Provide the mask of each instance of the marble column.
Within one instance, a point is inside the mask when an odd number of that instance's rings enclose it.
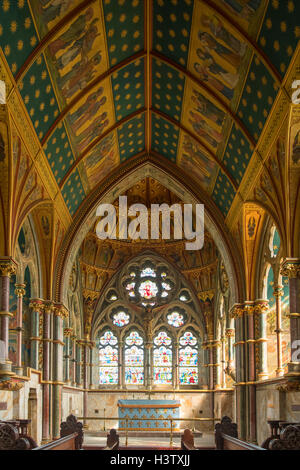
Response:
[[[213,349],[213,366],[214,374],[213,372],[214,378],[214,389],[217,389],[216,390],[221,388],[221,342],[219,341],[214,341],[213,345],[212,343]]]
[[[245,370],[246,366],[245,357],[245,346],[244,323],[244,304],[235,304],[231,310],[230,316],[235,320],[235,343],[234,345],[235,349],[236,371],[236,414],[239,433],[239,437],[246,440],[246,392],[245,388],[246,380]]]
[[[51,329],[52,316],[54,308],[53,303],[49,301],[44,301],[43,329],[43,412],[42,435],[42,442],[48,442],[50,439],[51,426],[50,419],[50,355]]]
[[[268,301],[266,300],[259,299],[254,302],[255,322],[255,329],[256,343],[258,363],[257,366],[258,371],[257,378],[259,380],[264,380],[268,378],[267,350],[267,323]]]
[[[291,361],[288,365],[288,372],[286,375],[290,382],[295,382],[296,384],[300,382],[300,369],[299,352],[300,344],[300,258],[286,258],[283,263],[280,271],[281,275],[289,278],[289,297],[290,313],[289,312],[290,321],[291,354]]]
[[[283,295],[283,286],[279,285],[275,286],[274,285],[273,294],[276,300],[276,328],[275,332],[277,336],[277,364],[276,375],[277,377],[282,376],[284,375],[284,371],[282,363],[282,331],[281,326],[282,326],[281,303],[281,298]]]
[[[256,443],[256,390],[255,386],[256,376],[255,349],[255,336],[254,313],[255,313],[254,306],[254,302],[245,302],[244,309],[245,330],[246,350],[246,363],[247,365],[246,388],[248,407],[247,432],[247,440]]]
[[[72,337],[71,335],[71,342],[72,342],[71,346],[72,352],[71,365],[71,369],[70,373],[71,377],[71,384],[72,386],[76,386],[76,350],[77,338],[74,334]]]
[[[72,357],[72,349],[71,338],[70,338],[73,332],[73,330],[74,329],[66,327],[68,328],[64,328],[64,333],[63,331],[64,337],[65,348],[64,353],[64,379],[65,383],[69,385],[70,383],[70,360]]]
[[[30,367],[36,370],[39,370],[39,351],[43,333],[42,331],[43,321],[43,300],[39,299],[31,299],[29,306],[31,309],[31,318],[30,329],[31,333],[30,342]]]
[[[118,344],[118,385],[120,389],[123,389],[124,387],[124,370],[125,368],[123,366],[123,349],[124,343],[123,341],[119,341]]]
[[[174,345],[174,360],[173,365],[174,363],[173,370],[173,385],[174,389],[178,390],[180,386],[179,375],[179,350],[180,346],[179,342],[175,342]]]
[[[225,331],[225,335],[227,339],[228,355],[226,367],[226,372],[231,376],[231,378],[234,373],[234,351],[233,344],[235,333],[235,332],[234,328],[227,328]]]
[[[153,378],[153,369],[152,365],[153,357],[153,343],[151,342],[147,342],[145,348],[146,357],[145,360],[145,373],[146,371],[145,378],[145,384],[146,388],[150,391],[152,390]]]
[[[62,385],[64,384],[63,377],[63,349],[64,345],[63,338],[63,319],[68,317],[68,311],[62,304],[55,304],[54,309],[54,321],[53,344],[53,398],[52,403],[53,415],[52,438],[59,438],[60,434],[61,413],[62,401]]]
[[[16,290],[15,288],[15,293],[17,297],[17,329],[16,327],[17,333],[17,356],[15,370],[18,376],[23,374],[22,359],[22,344],[23,322],[23,297],[26,291],[25,290],[26,284],[15,284]]]
[[[0,357],[0,382],[3,384],[7,383],[11,377],[15,375],[11,368],[11,363],[8,356],[9,334],[9,319],[13,316],[9,311],[10,282],[10,276],[16,272],[17,266],[13,260],[8,258],[9,259],[0,259],[0,285],[1,289],[0,294],[0,328],[1,352],[2,357]]]
[[[88,412],[88,392],[90,385],[90,367],[89,363],[90,357],[90,351],[93,347],[95,343],[93,343],[87,339],[83,339],[85,340],[81,340],[80,344],[82,348],[83,362],[83,371],[82,369],[83,375],[83,386],[84,390],[83,403],[83,416],[87,416]],[[85,428],[89,427],[88,426],[88,421],[84,420],[83,423]]]
[[[226,388],[226,375],[225,371],[226,367],[226,338],[227,337],[223,336],[221,338],[221,387],[222,389]]]
[[[82,387],[83,386],[82,375],[82,349],[80,340],[77,340],[76,343],[76,384],[78,387]]]

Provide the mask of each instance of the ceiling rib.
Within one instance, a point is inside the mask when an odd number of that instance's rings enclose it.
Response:
[[[207,6],[217,13],[226,23],[231,25],[231,26],[243,39],[259,58],[262,61],[277,83],[280,85],[282,84],[282,78],[277,70],[274,66],[269,60],[266,54],[261,50],[256,41],[251,38],[235,21],[233,21],[231,17],[226,13],[212,0],[198,0]]]
[[[130,114],[124,118],[114,124],[104,132],[91,143],[81,154],[74,162],[69,169],[61,181],[58,187],[62,188],[65,182],[73,171],[89,152],[94,149],[96,145],[100,143],[102,139],[119,127],[132,119],[137,116],[146,113],[146,108],[144,107]]]
[[[25,61],[17,73],[15,79],[17,84],[23,77],[31,66],[35,60],[46,48],[54,38],[57,35],[61,32],[61,30],[79,14],[90,5],[97,0],[85,0],[72,10],[60,21],[51,29],[39,43],[35,49],[31,53]]]

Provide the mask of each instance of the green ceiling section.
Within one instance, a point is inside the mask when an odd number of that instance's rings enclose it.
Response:
[[[124,60],[134,54],[144,49],[144,0],[103,0],[103,6],[108,50],[110,65],[113,66]]]
[[[281,75],[283,77],[288,67],[293,54],[294,53],[300,38],[300,4],[299,0],[270,0],[268,8],[266,13],[264,23],[260,35],[258,43],[267,55],[270,61],[274,64]],[[280,31],[280,38],[277,36]]]
[[[234,178],[238,184],[240,184],[253,152],[253,148],[249,141],[235,124],[233,124],[232,130],[227,144],[223,160],[224,165],[225,165],[230,173]]]
[[[76,211],[85,197],[85,194],[78,170],[76,169],[71,175],[66,182],[63,187],[62,192],[63,197],[71,215],[73,216]]]
[[[122,162],[133,156],[138,153],[143,151],[145,148],[145,117],[143,112],[142,114],[136,117],[125,123],[118,128],[118,134],[120,157],[120,161]]]
[[[74,161],[74,157],[64,123],[61,122],[48,140],[44,147],[44,150],[48,160],[49,164],[58,183],[59,184]]]
[[[212,198],[226,218],[226,216],[230,208],[236,193],[231,183],[228,179],[226,175],[220,170],[219,171],[215,186],[212,194]]]
[[[170,0],[153,0],[153,49],[163,54],[183,66],[187,65],[189,46],[190,33],[192,20],[194,2],[191,0],[174,0],[170,2]]]
[[[179,121],[180,120],[184,91],[185,79],[184,75],[168,65],[159,60],[155,59],[152,62],[152,72],[153,76],[152,89],[152,106]]]
[[[0,45],[2,48],[8,63],[14,75],[15,74],[38,43],[38,37],[36,33],[29,8],[26,0],[0,0]]]
[[[59,109],[48,72],[45,60],[43,54],[40,55],[27,72],[19,86],[20,92],[39,139],[42,139],[59,114]]]
[[[152,114],[152,149],[157,152],[174,162],[176,162],[176,158],[178,145],[179,133],[179,129],[168,121],[161,117],[153,113]]]
[[[248,75],[238,110],[238,115],[244,123],[256,141],[258,140],[267,118],[273,105],[278,89],[272,76],[256,55],[254,56]]]
[[[112,85],[115,107],[116,120],[119,121],[133,112],[145,106],[145,97],[144,68],[145,66],[144,59],[140,59],[128,65],[112,75]]]

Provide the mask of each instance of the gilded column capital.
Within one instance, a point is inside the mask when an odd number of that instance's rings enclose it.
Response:
[[[40,314],[43,311],[44,307],[44,303],[42,299],[31,299],[29,306],[31,308],[35,311],[39,312]]]
[[[13,259],[9,258],[5,259],[0,259],[0,275],[3,276],[11,277],[11,275],[15,274],[17,270],[17,264]]]
[[[19,298],[24,296],[26,292],[25,288],[26,286],[26,284],[22,283],[24,284],[15,284],[15,293]]]
[[[255,313],[255,309],[253,303],[251,302],[252,303],[245,302],[244,309],[244,313],[247,315],[253,315]]]
[[[227,330],[226,328],[225,335],[228,337],[234,337],[235,335],[235,330],[233,329],[228,328]]]
[[[273,293],[274,297],[279,298],[283,296],[284,294],[283,290],[283,286],[274,286],[273,291]]]
[[[244,310],[243,304],[235,304],[232,308],[230,312],[230,317],[235,319],[243,316]]]
[[[73,328],[64,328],[63,335],[66,337],[71,337],[71,336],[73,332]]]
[[[267,312],[269,308],[268,300],[256,300],[255,302],[254,311],[256,315],[258,315],[263,314]]]
[[[300,277],[300,259],[296,258],[286,258],[282,264],[281,267],[280,273],[281,275],[289,278],[290,279]]]
[[[54,303],[52,301],[46,300],[47,301],[43,301],[44,311],[45,313],[50,314],[54,312]]]
[[[54,314],[55,316],[59,316],[63,318],[67,318],[69,314],[68,309],[62,304],[55,304],[53,307]]]

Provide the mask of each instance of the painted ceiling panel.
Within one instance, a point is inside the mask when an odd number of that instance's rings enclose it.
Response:
[[[141,114],[130,120],[122,125],[118,129],[118,133],[120,156],[120,161],[122,162],[133,156],[138,153],[142,152],[145,148],[145,120],[144,113]]]
[[[250,51],[245,41],[242,36],[236,34],[236,30],[219,15],[202,2],[195,2],[193,28],[191,32],[191,41],[188,68],[193,75],[211,90],[215,93],[226,103],[234,106],[241,92],[245,75],[250,58]],[[252,20],[253,22],[258,19],[253,16]]]
[[[76,169],[71,175],[63,187],[62,192],[63,197],[72,217],[83,200],[85,196],[84,188],[83,187],[78,170]]]
[[[0,46],[16,81],[36,133],[44,148],[46,156],[72,216],[88,193],[124,161],[144,152],[151,155],[151,150],[157,155],[172,161],[188,174],[192,174],[197,182],[212,198],[226,217],[236,192],[227,177],[220,169],[223,163],[236,186],[240,185],[253,151],[253,145],[259,138],[274,103],[280,84],[280,77],[275,84],[276,69],[284,76],[299,39],[300,2],[272,0],[152,0],[148,12],[146,0],[0,0]],[[265,52],[267,60],[262,63],[259,47]],[[40,37],[41,43],[35,52]],[[170,122],[177,121],[178,127]]]
[[[80,0],[65,0],[61,1],[53,0],[55,1],[43,0],[30,0],[30,4],[35,15],[36,24],[39,32],[40,37],[43,38],[51,29],[55,27],[60,20],[64,17],[74,8],[82,1]]]
[[[240,104],[238,110],[238,114],[256,141],[258,140],[276,96],[278,89],[272,76],[256,55],[254,57],[249,72]]]
[[[152,62],[152,75],[153,79],[152,90],[152,106],[157,109],[174,118],[175,120],[180,121],[181,112],[185,81],[184,74],[178,71],[172,67],[164,63],[160,60],[154,59]]]
[[[139,59],[134,62],[112,74],[112,84],[115,107],[116,120],[119,121],[133,112],[144,107],[145,105],[145,95],[144,90],[145,86],[144,79],[144,70],[145,66],[144,59]]]
[[[234,123],[226,148],[223,160],[224,165],[225,165],[230,173],[239,185],[245,172],[253,151],[254,150],[251,144],[248,140],[236,125]]]
[[[152,149],[156,152],[171,160],[171,161],[176,162],[177,149],[179,136],[179,129],[171,123],[163,118],[153,113],[152,114]]]
[[[111,85],[110,78],[107,78],[97,87],[80,100],[76,104],[66,116],[66,122],[75,153],[77,156],[83,153],[89,145],[91,145],[94,140],[100,136],[110,127],[115,123],[114,108],[111,90]]]
[[[207,155],[196,141],[187,134],[181,131],[180,140],[178,151],[177,164],[188,174],[193,174],[198,184],[206,191],[211,194],[218,170],[218,164]]]
[[[280,73],[283,77],[287,69],[300,37],[300,28],[299,24],[300,12],[300,4],[299,0],[288,0],[284,1],[276,0],[271,0],[269,3],[264,22],[259,39],[259,44]],[[280,31],[280,39],[278,36]]]
[[[30,11],[26,0],[2,0],[0,3],[0,45],[13,74],[17,72],[24,61],[38,43],[38,37],[35,30]]]
[[[112,171],[119,165],[120,161],[119,155],[118,142],[117,138],[116,131],[113,131],[101,140],[101,141],[87,156],[84,160],[83,166],[86,173],[89,185],[91,190],[101,181]]]
[[[236,193],[231,183],[228,179],[226,175],[220,170],[219,171],[214,189],[212,194],[212,198],[222,212],[225,217],[229,210]]]
[[[59,114],[59,108],[52,86],[46,63],[42,53],[37,59],[30,68],[19,85],[20,92],[39,139],[42,139]]]
[[[56,179],[59,184],[71,166],[74,161],[74,157],[64,123],[62,121],[58,126],[55,131],[51,136],[47,143],[44,147],[44,150],[50,166]]]
[[[172,0],[171,2],[168,0],[153,0],[153,49],[169,57],[180,65],[185,66],[187,62],[189,46],[189,36],[192,20],[194,2],[191,0]]]
[[[110,66],[113,66],[124,60],[134,54],[144,49],[144,0],[103,0],[103,6],[107,39],[107,44],[109,56]]]
[[[108,62],[105,44],[105,33],[103,24],[103,20],[98,2],[94,2],[93,5],[84,10],[80,15],[69,24],[65,26],[58,36],[49,45],[46,50],[46,57],[59,103],[63,107],[76,97],[89,83],[104,72],[108,67]]]

